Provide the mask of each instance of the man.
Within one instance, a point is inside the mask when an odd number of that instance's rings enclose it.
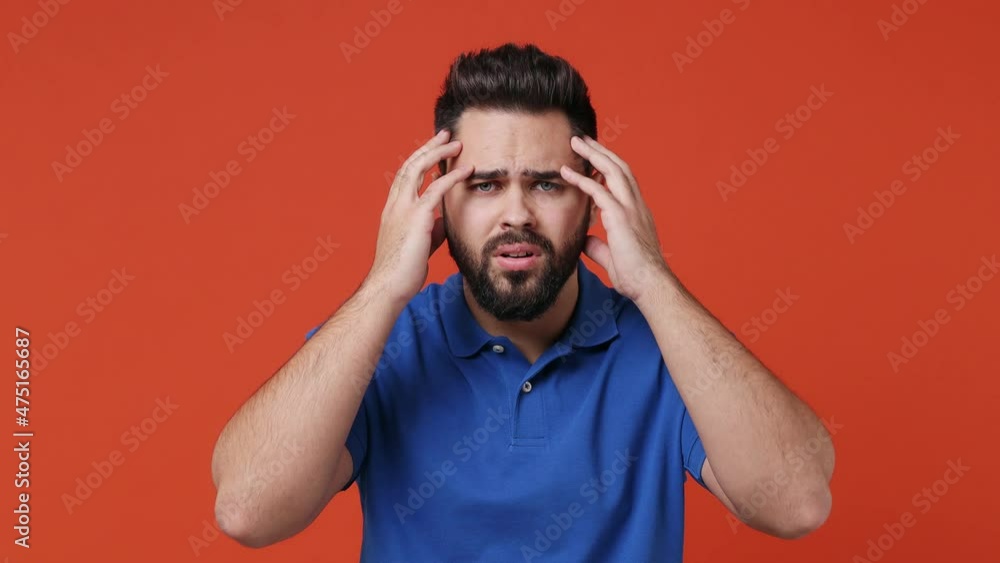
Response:
[[[828,432],[813,412],[780,382],[684,289],[663,259],[652,217],[627,163],[596,140],[596,118],[583,78],[566,62],[534,47],[509,45],[462,55],[453,63],[434,111],[437,134],[405,162],[391,187],[382,216],[374,263],[363,283],[329,320],[309,332],[305,344],[234,416],[220,436],[212,462],[220,527],[243,545],[259,547],[290,537],[308,526],[335,494],[358,482],[364,519],[363,561],[681,561],[685,474],[690,474],[747,525],[782,538],[797,538],[821,526],[830,511],[834,455]],[[428,258],[445,240],[459,270],[442,284],[426,284]],[[281,479],[255,483],[251,477],[277,461],[287,464]],[[583,252],[605,269],[614,286],[609,289],[580,259]],[[587,234],[600,215],[608,242]],[[436,164],[441,174],[420,194],[423,178]],[[289,442],[301,445],[296,460],[281,459]],[[819,445],[792,460],[806,442]]]

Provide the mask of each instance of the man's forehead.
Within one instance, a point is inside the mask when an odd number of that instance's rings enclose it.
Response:
[[[505,170],[508,176],[521,176],[523,172],[558,170],[561,165],[575,166],[582,164],[582,158],[571,148],[570,139],[572,134],[567,117],[561,112],[530,113],[476,110],[465,111],[456,126],[451,139],[463,142],[461,153],[450,164],[474,165],[477,170]]]
[[[475,169],[472,175],[473,179],[482,177],[501,178],[529,177],[534,178],[552,178],[559,177],[558,171],[564,164],[576,169],[583,164],[583,157],[571,150],[566,154],[536,155],[526,155],[522,158],[506,158],[499,155],[482,154],[476,155],[466,152],[463,146],[463,150],[457,158],[448,158],[449,170],[458,165],[473,165]]]

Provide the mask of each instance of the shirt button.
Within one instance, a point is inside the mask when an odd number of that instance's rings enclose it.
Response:
[[[492,350],[496,353],[503,353],[505,349],[502,345],[496,344],[497,345],[493,345]]]
[[[532,389],[532,385],[530,381],[527,381],[523,383],[522,387],[522,391],[525,393],[529,393]]]

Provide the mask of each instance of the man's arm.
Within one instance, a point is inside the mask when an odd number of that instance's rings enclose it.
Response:
[[[212,476],[217,488],[216,517],[222,530],[242,544],[252,547],[262,547],[292,536],[310,524],[350,477],[350,455],[344,446],[379,357],[396,319],[405,305],[385,299],[386,292],[383,285],[366,281],[349,300],[241,407],[224,428],[216,444],[212,460]],[[282,468],[280,478],[259,480],[277,466]]]
[[[650,279],[650,288],[637,303],[651,327],[669,370],[702,440],[707,458],[702,470],[702,477],[709,489],[738,517],[753,528],[783,538],[798,538],[818,528],[828,517],[832,501],[829,486],[834,466],[834,450],[827,430],[811,409],[784,385],[683,287],[668,269]],[[795,456],[807,443],[819,445],[819,450],[809,456]],[[765,500],[752,502],[751,497],[762,490],[767,492]]]
[[[590,137],[571,137],[570,146],[601,173],[593,179],[563,165],[561,176],[591,197],[607,232],[607,242],[589,235],[584,249],[587,255],[607,270],[616,289],[638,305],[651,327],[668,368],[702,440],[707,459],[701,470],[707,486],[742,520],[753,527],[783,538],[797,538],[822,525],[832,508],[829,482],[833,471],[834,453],[829,434],[814,413],[744,348],[738,340],[685,290],[664,261],[652,213],[645,203],[633,172],[623,159]],[[821,447],[807,459],[792,459],[794,450],[814,441]],[[750,503],[759,486],[772,490],[779,485],[760,507]]]
[[[462,152],[460,141],[446,142],[451,133],[443,129],[404,161],[392,184],[382,213],[373,267],[357,291],[311,339],[239,409],[220,434],[212,459],[212,476],[217,489],[216,518],[224,533],[251,547],[265,546],[296,534],[312,522],[334,495],[343,488],[352,473],[352,460],[345,444],[385,344],[400,313],[426,282],[429,258],[446,239],[443,220],[434,214],[446,192],[474,171],[472,166],[458,167],[430,183],[421,195],[419,191],[426,173],[439,162]],[[279,479],[260,479],[276,466],[284,468]],[[286,459],[290,446],[295,460]]]

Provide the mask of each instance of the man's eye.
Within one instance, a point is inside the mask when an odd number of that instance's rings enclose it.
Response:
[[[552,182],[542,181],[535,184],[538,186],[547,186],[549,189],[542,189],[542,191],[547,192],[551,192],[559,190],[563,186]]]
[[[483,192],[487,192],[492,190],[481,190],[480,188],[484,186],[491,186],[495,183],[493,182],[482,182],[484,183],[480,183],[472,185],[472,189]]]

